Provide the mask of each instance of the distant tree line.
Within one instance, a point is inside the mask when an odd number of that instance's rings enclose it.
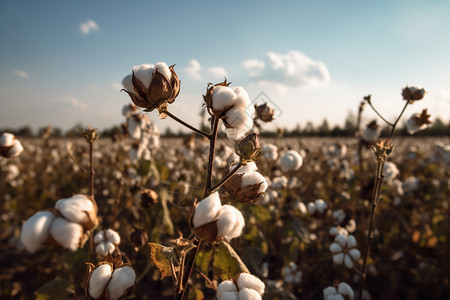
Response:
[[[268,131],[262,130],[261,135],[268,137],[274,137],[281,134],[286,137],[340,137],[350,137],[355,135],[356,129],[356,118],[350,113],[342,126],[337,125],[330,126],[328,120],[324,119],[320,125],[314,125],[310,120],[303,127],[298,124],[293,129],[280,128],[276,131]],[[43,127],[35,131],[29,126],[24,126],[16,129],[12,128],[1,128],[0,133],[9,132],[14,134],[19,137],[27,137],[32,138],[41,137],[46,135],[52,138],[70,138],[83,137],[83,130],[87,129],[80,124],[77,124],[70,129],[64,132],[61,128],[55,127]],[[450,120],[446,123],[439,118],[435,118],[430,126],[426,129],[415,133],[414,136],[450,136]],[[120,125],[116,125],[99,131],[102,138],[109,138],[122,133],[122,129]],[[183,137],[189,134],[180,130],[175,132],[168,126],[165,131],[160,134],[164,137]],[[404,122],[395,133],[399,136],[409,136]],[[382,129],[382,135],[388,134],[389,127],[387,126]],[[204,122],[201,125],[202,130],[208,131],[208,128]],[[364,129],[366,124],[362,122],[360,130]]]

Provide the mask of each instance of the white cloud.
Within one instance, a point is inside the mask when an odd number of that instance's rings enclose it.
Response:
[[[111,89],[115,90],[119,90],[123,89],[123,87],[121,83],[115,82],[111,84],[110,87]]]
[[[67,106],[71,106],[71,107],[84,109],[87,108],[87,104],[86,103],[79,100],[75,97],[63,97],[60,102],[59,102],[55,104],[62,105],[63,107]]]
[[[249,71],[249,76],[251,77],[259,83],[276,83],[281,85],[293,87],[300,86],[306,86],[320,84],[330,84],[330,75],[328,69],[324,63],[320,61],[316,61],[310,58],[301,52],[297,51],[290,51],[286,54],[280,54],[272,52],[268,52],[264,62],[254,59],[250,59],[243,62],[243,66]]]
[[[195,79],[199,80],[203,77],[202,76],[200,73],[202,67],[199,62],[195,59],[191,59],[189,62],[189,65],[185,68],[184,69],[188,74],[190,76]]]
[[[87,35],[91,33],[93,31],[99,31],[99,27],[97,23],[96,22],[92,20],[87,20],[89,21],[84,22],[79,25],[80,30],[82,34]]]
[[[222,67],[209,67],[208,69],[208,73],[212,76],[216,78],[222,78],[227,76],[227,71]]]
[[[21,70],[15,69],[17,70],[13,70],[13,73],[17,76],[21,78],[24,78],[25,79],[30,77],[28,73],[26,71],[22,70]]]

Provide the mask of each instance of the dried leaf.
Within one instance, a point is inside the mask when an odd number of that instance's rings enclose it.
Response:
[[[159,270],[161,274],[161,279],[162,279],[168,276],[172,276],[172,265],[177,266],[178,264],[175,253],[172,247],[168,247],[155,243],[149,243],[151,250],[150,256],[154,263]]]

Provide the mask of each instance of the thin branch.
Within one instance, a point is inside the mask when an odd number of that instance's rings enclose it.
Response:
[[[93,201],[94,198],[94,174],[95,176],[93,157],[93,142],[89,142],[89,146],[90,162],[90,196]]]
[[[210,194],[216,191],[217,190],[231,178],[239,169],[242,165],[242,164],[240,161],[239,163],[235,168],[219,181],[216,185],[212,187],[208,190],[208,194]]]
[[[393,126],[393,124],[385,119],[375,108],[372,104],[372,102],[370,101],[366,101],[368,102],[370,106],[379,117],[386,123],[391,126]]]
[[[409,102],[410,101],[406,101],[406,102],[400,114],[394,123],[394,124],[391,125],[392,127],[390,132],[389,139],[391,139],[393,135],[396,128],[396,126],[398,123],[400,119],[405,111],[407,106],[408,106]]]
[[[212,122],[212,126],[210,137],[210,149],[208,161],[208,166],[206,178],[205,187],[204,197],[207,197],[209,194],[209,189],[211,188],[212,184],[212,175],[213,167],[215,152],[215,147],[217,138],[218,128],[219,123],[220,119],[218,117],[214,116],[213,115],[211,122]]]
[[[182,120],[177,117],[168,111],[166,110],[162,111],[162,113],[163,113],[170,117],[174,120],[186,127],[190,129],[196,133],[204,137],[209,139],[211,138],[210,135],[194,127]]]

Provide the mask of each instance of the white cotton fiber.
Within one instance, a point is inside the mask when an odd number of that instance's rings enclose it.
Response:
[[[230,106],[234,104],[234,100],[236,96],[236,95],[232,88],[224,86],[217,86],[213,89],[212,96],[212,108],[215,110],[221,110],[228,106]]]
[[[341,282],[338,287],[338,291],[341,295],[348,296],[352,300],[354,297],[354,292],[352,288],[346,283],[345,282]]]
[[[157,72],[161,73],[169,82],[172,78],[172,74],[169,68],[165,62],[159,62],[155,64],[155,68],[159,71]]]
[[[227,280],[220,283],[217,288],[217,293],[216,295],[219,300],[222,295],[223,293],[228,292],[237,292],[238,291],[236,285],[231,280]]]
[[[53,239],[64,247],[74,251],[80,246],[80,241],[83,235],[83,227],[76,223],[70,222],[65,219],[61,218],[56,218],[53,222],[50,228],[50,233]]]
[[[7,147],[8,147],[12,146],[15,139],[15,136],[13,134],[5,132],[5,133],[2,134],[0,138],[0,146]]]
[[[134,94],[136,96],[140,98],[140,97],[136,91],[135,90],[132,83],[132,75],[130,74],[123,78],[122,83],[123,86],[125,90],[129,92]]]
[[[219,196],[218,192],[215,192],[210,195],[201,201],[195,209],[193,219],[193,223],[192,225],[196,228],[203,225],[213,221],[216,217],[222,205]]]
[[[146,89],[148,89],[153,76],[153,74],[155,70],[155,66],[148,64],[143,64],[139,66],[134,66],[133,69],[135,77],[140,80]]]
[[[80,224],[83,224],[89,222],[89,216],[93,217],[96,215],[93,202],[84,195],[78,194],[66,199],[61,199],[56,202],[55,207],[67,220]]]
[[[233,90],[236,95],[235,99],[234,100],[234,107],[236,107],[242,109],[247,109],[247,107],[252,106],[253,106],[249,98],[247,91],[241,87],[235,87]]]
[[[115,245],[117,245],[119,244],[121,239],[120,238],[119,234],[115,231],[111,229],[107,229],[105,232],[106,240],[109,241]]]
[[[259,187],[258,193],[266,192],[265,191],[268,186],[267,182],[264,176],[262,175],[258,172],[253,172],[249,174],[245,173],[242,179],[241,187],[249,186],[250,185],[262,183]]]
[[[109,300],[116,300],[123,296],[127,289],[133,286],[135,282],[136,275],[133,269],[129,265],[121,268],[117,269],[113,272],[112,277],[107,286],[107,290],[109,298]]]
[[[236,212],[232,209],[235,208],[229,205],[224,205],[220,210],[218,214],[217,219],[218,237],[225,237],[229,235],[233,229],[237,221],[237,219]]]
[[[239,300],[261,300],[262,298],[261,296],[256,290],[248,288],[244,288],[239,290]]]
[[[107,284],[110,279],[112,274],[112,270],[111,265],[107,264],[103,264],[94,270],[91,275],[89,282],[88,292],[90,297],[92,298],[96,298],[100,296],[103,292]]]
[[[237,283],[239,290],[246,288],[252,289],[258,292],[258,294],[262,296],[264,293],[265,288],[265,284],[258,278],[250,274],[246,273],[241,273],[238,278]]]
[[[27,251],[33,253],[39,249],[44,242],[48,239],[50,227],[52,223],[56,218],[54,214],[48,211],[42,211],[36,213],[25,222],[22,226],[20,240],[23,245]]]

